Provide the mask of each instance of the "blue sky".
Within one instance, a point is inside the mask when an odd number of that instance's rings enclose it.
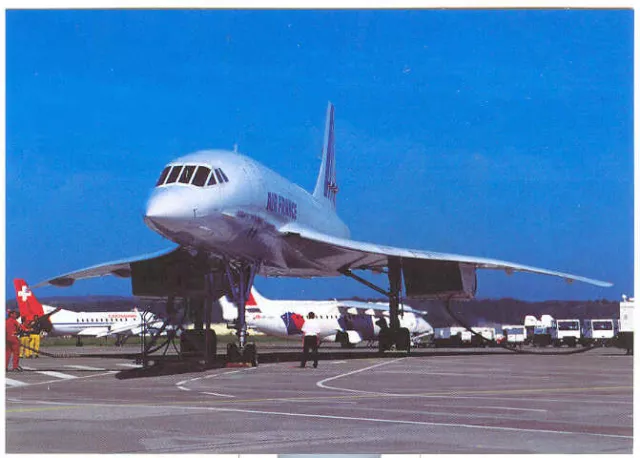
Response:
[[[627,11],[498,11],[181,11],[107,11],[8,11],[6,17],[6,194],[7,294],[13,291],[11,280],[19,275],[31,283],[94,264],[161,249],[171,245],[145,226],[141,217],[147,197],[165,163],[188,152],[206,148],[232,148],[235,142],[241,151],[311,191],[318,171],[327,100],[336,105],[338,211],[356,239],[403,247],[485,256],[612,281],[616,286],[605,289],[527,274],[479,273],[478,297],[514,297],[526,300],[618,298],[633,291],[633,11]],[[258,278],[256,284],[267,297],[314,298],[376,295],[350,279],[292,280]],[[110,278],[83,281],[64,289],[50,287],[37,290],[38,295],[130,294],[129,281]]]

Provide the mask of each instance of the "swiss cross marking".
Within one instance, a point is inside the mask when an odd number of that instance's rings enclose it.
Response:
[[[23,302],[27,302],[27,298],[30,296],[32,296],[32,292],[29,290],[28,289],[26,285],[23,285],[21,291],[20,291],[17,293],[20,298],[21,298]]]

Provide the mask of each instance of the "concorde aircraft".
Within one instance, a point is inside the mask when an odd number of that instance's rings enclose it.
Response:
[[[510,273],[523,271],[560,277],[568,281],[580,281],[599,286],[611,286],[611,283],[565,273],[487,258],[392,247],[351,240],[349,230],[336,211],[337,184],[335,155],[334,106],[328,103],[322,161],[314,191],[309,193],[256,161],[235,151],[209,150],[192,153],[169,162],[162,171],[148,201],[144,221],[150,228],[179,246],[167,250],[102,264],[54,277],[37,285],[69,286],[79,279],[108,275],[131,278],[133,295],[167,297],[169,311],[174,297],[204,297],[205,308],[223,294],[231,294],[234,303],[239,304],[237,331],[241,354],[252,360],[256,348],[246,345],[245,303],[255,275],[297,277],[327,277],[345,275],[389,297],[390,329],[380,341],[390,342],[400,349],[409,348],[409,331],[401,327],[398,318],[399,303],[403,280],[406,297],[472,298],[476,293],[476,269],[498,269]],[[389,289],[379,287],[355,272],[370,271],[387,274],[389,281]]]
[[[387,303],[346,300],[276,300],[264,298],[253,286],[246,304],[246,318],[247,326],[267,335],[301,340],[302,327],[310,312],[314,313],[319,336],[322,341],[341,343],[343,347],[350,347],[364,341],[375,341],[382,329],[389,327],[389,309]],[[399,319],[401,327],[409,330],[412,340],[416,342],[433,335],[433,328],[424,318],[428,312],[416,310],[408,306],[403,306],[403,312]],[[238,318],[238,308],[225,295],[219,299],[224,320],[232,324]]]

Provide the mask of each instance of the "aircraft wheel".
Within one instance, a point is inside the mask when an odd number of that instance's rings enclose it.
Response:
[[[395,342],[397,350],[403,351],[410,352],[410,331],[406,328],[399,328],[395,336]]]
[[[392,340],[391,331],[384,328],[380,330],[378,338],[378,349],[379,353],[383,353],[390,348],[392,343],[391,340]]]
[[[227,346],[227,362],[240,362],[241,360],[241,355],[239,350],[237,344],[233,343],[228,343]]]
[[[258,367],[258,358],[256,345],[254,343],[250,343],[245,346],[243,356],[243,361],[251,363],[252,367]]]

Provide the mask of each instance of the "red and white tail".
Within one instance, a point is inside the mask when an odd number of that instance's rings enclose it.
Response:
[[[34,316],[43,317],[45,314],[43,307],[34,294],[23,279],[14,279],[14,286],[19,309],[23,322],[28,322],[32,320]]]
[[[256,289],[252,287],[247,300],[245,308],[247,314],[256,314],[263,313],[265,306],[267,306],[270,301],[259,294]],[[223,318],[226,321],[231,321],[237,318],[237,307],[225,296],[223,296],[218,300],[222,308]]]

